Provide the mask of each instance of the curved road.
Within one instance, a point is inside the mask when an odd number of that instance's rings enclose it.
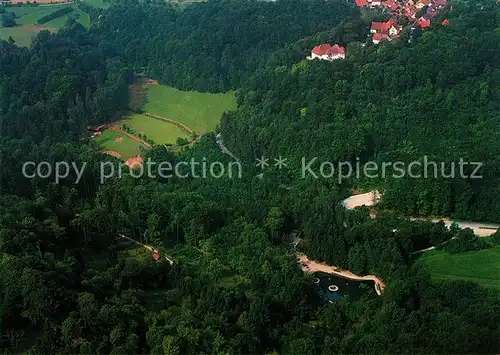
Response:
[[[478,222],[452,220],[448,218],[436,219],[438,218],[410,217],[409,220],[423,220],[437,223],[442,220],[449,229],[454,221],[462,229],[469,228],[473,230],[476,235],[480,237],[486,237],[495,233],[500,227],[500,225]],[[373,206],[378,202],[381,196],[380,191],[374,190],[367,193],[352,196],[344,200],[343,203],[346,209],[353,209],[362,206]]]

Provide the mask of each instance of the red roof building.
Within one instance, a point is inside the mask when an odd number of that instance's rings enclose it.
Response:
[[[388,36],[390,35],[379,33],[375,33],[372,40],[374,44],[378,44],[383,41],[390,40],[392,39]]]
[[[448,19],[444,19],[441,24],[443,26],[447,26],[449,24],[449,20]]]
[[[398,36],[402,29],[402,26],[399,26],[395,18],[391,18],[386,22],[372,22],[372,23],[370,31],[372,34],[385,34],[394,37]]]
[[[385,22],[372,22],[370,32],[373,33],[383,33],[387,32],[389,28],[389,24]]]
[[[160,259],[160,255],[158,251],[159,250],[154,250],[153,252],[153,256],[154,260],[158,261]]]
[[[338,59],[345,59],[345,48],[336,44],[332,46],[327,43],[318,45],[313,48],[311,52],[311,56],[306,58],[309,60],[315,59],[326,60],[330,61]]]
[[[431,26],[431,22],[430,20],[423,17],[422,17],[418,19],[417,24],[422,29],[423,29],[427,28]]]
[[[366,0],[355,0],[355,4],[359,7],[364,7],[368,6],[368,1]]]
[[[431,0],[419,0],[415,5],[415,6],[417,9],[421,9],[426,6],[429,5],[430,1]]]

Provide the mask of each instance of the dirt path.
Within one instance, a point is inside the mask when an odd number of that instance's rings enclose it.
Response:
[[[348,270],[343,270],[337,267],[328,265],[328,264],[311,260],[304,254],[300,253],[296,253],[297,259],[300,264],[303,271],[309,273],[322,272],[339,276],[344,278],[361,281],[374,281],[375,290],[378,295],[381,295],[385,287],[385,283],[376,275],[370,275],[360,276],[355,274]]]
[[[147,142],[141,139],[140,138],[129,133],[120,128],[117,124],[110,124],[106,127],[110,130],[114,132],[121,133],[138,142],[144,145],[149,148],[153,147]]]
[[[117,158],[120,159],[122,158],[121,154],[115,151],[110,150],[106,150],[101,153],[103,153]]]
[[[122,234],[119,234],[120,237],[136,244],[148,250],[148,251],[155,252],[155,251],[159,253],[159,251],[153,247],[139,242],[133,239]],[[165,255],[164,254],[164,258],[172,265],[174,264],[174,260]]]
[[[218,133],[216,136],[216,143],[219,147],[222,153],[226,154],[233,158],[235,161],[239,162],[239,159],[224,145],[222,140],[221,133]]]

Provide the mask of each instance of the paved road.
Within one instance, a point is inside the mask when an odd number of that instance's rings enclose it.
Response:
[[[482,237],[486,237],[495,233],[500,227],[500,225],[478,222],[452,220],[448,218],[437,219],[418,217],[410,217],[409,220],[427,220],[431,222],[436,223],[442,220],[449,229],[453,222],[456,222],[461,229],[468,228],[472,229],[477,236]],[[343,203],[346,209],[351,209],[365,205],[366,206],[372,206],[377,203],[381,195],[376,189],[367,193],[358,195],[352,196],[344,200]]]

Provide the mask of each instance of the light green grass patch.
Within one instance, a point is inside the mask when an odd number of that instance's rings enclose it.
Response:
[[[17,17],[16,21],[18,24],[29,25],[37,25],[37,20],[41,17],[53,12],[57,10],[71,5],[54,5],[52,6],[33,6],[7,7],[7,11],[15,13]]]
[[[17,45],[24,46],[29,46],[38,32],[45,29],[54,32],[59,28],[63,28],[70,17],[75,17],[79,23],[86,28],[89,28],[90,24],[90,16],[79,9],[76,4],[68,5],[38,6],[22,6],[8,7],[7,11],[15,13],[17,17],[16,22],[20,25],[12,28],[0,28],[0,39],[7,40],[11,36],[15,40]],[[57,10],[69,6],[73,7],[74,11],[66,15],[60,17],[41,25],[37,24],[38,19]]]
[[[492,248],[483,250],[456,254],[449,254],[441,250],[434,250],[424,253],[416,262],[421,263],[427,267],[431,274],[432,278],[443,280],[447,279],[464,280],[475,282],[484,286],[500,289],[500,245]]]
[[[177,138],[191,139],[188,133],[176,125],[154,118],[139,114],[132,114],[132,115],[122,120],[121,123],[123,123],[134,130],[138,134],[144,134],[151,139],[157,144],[175,144]]]
[[[178,121],[186,125],[196,132],[201,134],[215,130],[220,121],[222,112],[236,109],[236,99],[233,93],[220,94],[193,92],[195,91],[182,91],[163,85],[148,85],[147,102],[143,110],[169,119]]]
[[[104,130],[102,135],[96,137],[95,139],[97,143],[101,146],[103,150],[109,150],[118,152],[122,157],[123,161],[128,158],[133,157],[141,153],[141,148],[148,149],[144,145],[121,133],[108,130]],[[124,139],[120,142],[115,141],[118,137]]]
[[[38,32],[33,30],[28,29],[23,26],[19,26],[15,27],[0,28],[0,40],[8,40],[10,35],[14,39],[16,44],[19,46],[24,46],[28,47],[31,43],[32,39],[36,36]]]

